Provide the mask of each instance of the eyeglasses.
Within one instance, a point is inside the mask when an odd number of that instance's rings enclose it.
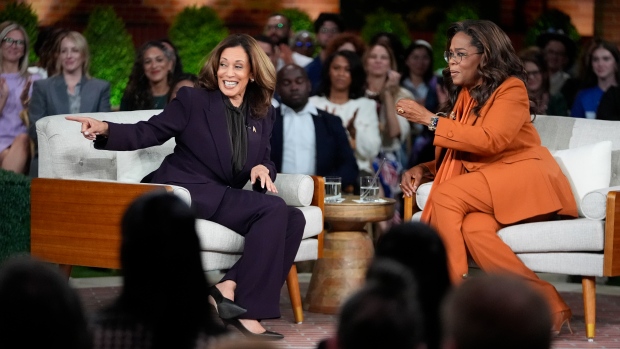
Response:
[[[25,40],[18,40],[8,37],[6,37],[2,39],[2,41],[5,45],[9,47],[13,45],[14,44],[18,47],[24,47],[25,43]]]
[[[454,59],[457,64],[461,62],[463,58],[469,56],[469,55],[482,54],[482,52],[480,52],[472,53],[468,54],[464,52],[459,52],[453,53],[448,51],[444,51],[444,59],[448,64],[450,61],[450,59]]]
[[[335,34],[339,33],[339,29],[337,28],[321,28],[319,29],[320,33],[333,34]]]
[[[539,75],[540,75],[541,72],[538,70],[534,71],[526,71],[527,76],[533,78]]]
[[[313,47],[313,43],[311,42],[307,42],[297,41],[295,44],[295,46],[300,48],[305,46],[305,47],[309,48]]]
[[[278,24],[270,25],[266,25],[266,29],[269,30],[282,30],[285,26],[285,24],[281,23],[276,23]]]

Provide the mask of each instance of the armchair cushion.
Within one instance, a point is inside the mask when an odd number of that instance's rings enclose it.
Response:
[[[609,187],[611,176],[611,155],[612,141],[604,141],[598,143],[562,150],[555,151],[553,155],[563,172],[569,180],[575,199],[580,217],[585,217],[582,205],[582,199],[588,193],[594,190]]]
[[[613,191],[620,191],[620,186],[615,186],[592,191],[588,193],[582,198],[581,202],[581,206],[585,217],[596,220],[602,220],[606,218],[607,196],[608,192]]]
[[[165,156],[173,152],[176,143],[174,139],[170,139],[165,143],[160,146],[156,146],[132,151],[120,151],[116,152],[117,168],[117,181],[126,182],[138,183],[147,175],[158,168],[161,164]]]

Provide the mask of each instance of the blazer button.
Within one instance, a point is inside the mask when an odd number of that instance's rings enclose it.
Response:
[[[448,132],[447,136],[451,138],[453,137],[453,132],[449,131],[451,132]]]

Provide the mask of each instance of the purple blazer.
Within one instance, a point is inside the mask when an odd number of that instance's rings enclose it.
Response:
[[[233,177],[232,154],[226,119],[225,107],[220,90],[210,91],[199,88],[183,88],[179,90],[175,99],[166,106],[162,113],[152,117],[147,121],[141,121],[135,124],[117,124],[109,122],[109,134],[107,138],[98,139],[95,143],[95,148],[109,150],[134,150],[164,144],[170,137],[175,137],[176,145],[174,151],[165,158],[159,168],[145,178],[149,182],[182,186],[189,190],[192,198],[192,204],[199,218],[207,219],[213,215],[218,208],[228,187],[241,189],[249,181],[251,169],[260,163],[268,168],[271,179],[275,181],[276,173],[275,165],[270,159],[270,139],[275,116],[274,108],[270,107],[266,116],[260,120],[249,115],[245,118],[248,144],[247,157],[244,169]],[[253,190],[265,192],[259,185],[255,185]]]

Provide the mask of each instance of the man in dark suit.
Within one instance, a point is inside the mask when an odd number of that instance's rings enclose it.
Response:
[[[290,64],[283,67],[278,73],[277,78],[276,91],[280,95],[282,104],[276,111],[277,115],[273,128],[271,142],[271,158],[279,172],[286,173],[300,173],[324,176],[340,176],[342,180],[342,188],[346,191],[347,186],[351,189],[355,186],[358,174],[358,169],[356,161],[340,118],[318,109],[308,102],[311,89],[311,83],[304,69],[294,64]]]

